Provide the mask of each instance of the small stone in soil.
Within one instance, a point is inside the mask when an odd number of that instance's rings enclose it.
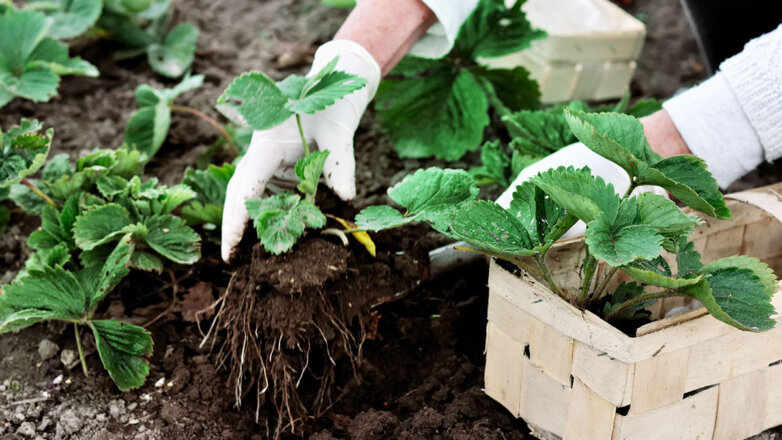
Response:
[[[52,358],[56,356],[59,351],[59,346],[55,343],[48,339],[44,339],[39,342],[38,351],[39,355],[42,360],[47,360]]]
[[[16,433],[21,436],[29,438],[35,437],[36,433],[36,429],[34,423],[30,422],[23,422],[17,430]]]
[[[73,434],[78,433],[82,426],[82,420],[76,415],[75,410],[69,409],[61,416],[60,423],[64,431],[68,434]]]
[[[76,351],[68,349],[66,349],[61,352],[60,356],[60,360],[63,365],[69,370],[73,368],[79,361]]]

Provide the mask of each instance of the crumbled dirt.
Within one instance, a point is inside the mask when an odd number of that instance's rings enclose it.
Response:
[[[418,225],[377,236],[379,257],[371,261],[361,247],[342,248],[335,237],[311,235],[293,257],[271,257],[254,250],[239,270],[236,290],[257,302],[250,307],[238,303],[239,294],[225,297],[231,313],[249,311],[265,351],[278,336],[289,375],[298,378],[303,366],[297,341],[310,341],[308,370],[295,390],[311,417],[297,419],[296,431],[284,438],[348,439],[526,439],[528,428],[482,392],[486,314],[486,266],[478,264],[437,280],[427,280],[425,252],[443,243],[441,237]],[[215,367],[221,345],[232,350],[228,332],[216,331],[208,345],[199,346],[212,321],[188,322],[184,294],[200,282],[210,282],[215,300],[224,295],[232,270],[220,263],[216,247],[205,245],[203,262],[196,268],[178,268],[161,276],[134,274],[106,302],[99,314],[147,326],[156,342],[147,383],[139,389],[120,394],[102,369],[90,336],[84,336],[91,376],[85,376],[78,366],[68,370],[60,359],[74,350],[73,329],[57,324],[40,325],[0,338],[0,439],[263,439],[273,434],[278,420],[273,399],[259,400],[244,371],[243,407],[235,407],[235,378],[230,375],[234,362]],[[234,76],[248,70],[261,70],[276,78],[305,70],[315,47],[332,36],[348,12],[321,6],[319,0],[233,0],[227,3],[204,0],[174,0],[176,21],[192,21],[201,31],[193,72],[206,75],[205,87],[183,96],[180,102],[218,117],[212,103]],[[120,146],[125,124],[135,108],[134,89],[141,83],[170,87],[175,83],[152,74],[144,59],[116,62],[104,56],[109,47],[102,43],[79,48],[79,54],[100,67],[100,79],[64,77],[59,97],[46,104],[16,100],[0,111],[0,125],[5,127],[23,117],[37,118],[56,130],[53,153],[68,152],[74,157],[90,149]],[[663,98],[704,78],[699,55],[677,0],[634,0],[629,9],[648,14],[648,40],[633,86],[633,95]],[[387,203],[386,189],[412,170],[445,163],[429,160],[399,160],[369,111],[356,134],[358,200],[349,205],[323,199],[324,210],[348,218],[365,205]],[[186,115],[175,114],[168,140],[146,172],[168,183],[180,182],[183,172],[217,137],[212,128]],[[27,255],[26,237],[36,226],[31,218],[14,212],[14,222],[0,237],[1,282],[11,280]],[[764,167],[737,185],[756,186],[782,175],[778,168]],[[57,353],[43,360],[38,350],[42,339],[57,344]],[[314,339],[311,325],[298,335],[296,324],[311,320],[326,336]],[[478,160],[472,153],[450,167],[467,168]],[[324,310],[340,318],[341,325],[323,322]]]

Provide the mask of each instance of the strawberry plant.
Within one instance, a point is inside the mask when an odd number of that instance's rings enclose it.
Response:
[[[142,84],[136,88],[135,95],[139,107],[131,116],[126,126],[124,138],[127,145],[141,152],[142,160],[147,160],[155,155],[166,139],[170,127],[172,111],[193,115],[204,121],[214,128],[223,138],[232,151],[232,155],[238,155],[239,151],[232,135],[226,129],[223,125],[204,113],[196,109],[182,105],[174,104],[174,100],[184,93],[194,90],[202,86],[204,77],[200,75],[191,76],[187,75],[182,81],[172,88],[162,89],[156,89],[146,84]]]
[[[326,225],[326,217],[315,204],[315,197],[325,161],[329,154],[328,150],[311,151],[305,137],[301,123],[301,114],[312,114],[324,109],[345,96],[365,86],[367,82],[362,78],[334,69],[338,60],[336,58],[310,78],[292,74],[277,84],[261,72],[248,72],[235,79],[218,99],[217,109],[236,124],[256,130],[270,129],[294,116],[299,129],[304,155],[295,165],[295,172],[300,182],[297,187],[299,194],[288,192],[246,201],[246,206],[264,248],[275,255],[290,250],[307,228],[319,229]]]
[[[525,49],[533,40],[544,37],[545,33],[532,28],[521,8],[524,0],[518,0],[510,7],[506,7],[504,0],[481,0],[476,9],[462,26],[451,52],[439,61],[406,56],[381,84],[376,99],[378,117],[400,156],[418,158],[431,156],[448,160],[456,160],[469,151],[479,147],[483,139],[483,131],[489,123],[488,113],[490,104],[501,114],[524,109],[537,109],[540,105],[540,96],[537,83],[529,77],[529,72],[521,67],[513,69],[492,69],[480,66],[476,60],[482,57],[497,57]]]
[[[511,137],[509,145],[505,148],[499,140],[485,142],[481,151],[481,166],[469,170],[480,184],[498,184],[506,188],[523,169],[554,152],[577,141],[566,120],[564,110],[567,109],[588,112],[600,112],[609,111],[628,114],[638,118],[651,114],[662,108],[662,102],[653,99],[643,100],[628,108],[629,95],[625,95],[616,105],[599,107],[591,109],[582,101],[575,101],[565,105],[557,105],[543,110],[523,110],[506,115],[502,119]]]
[[[143,328],[119,321],[94,319],[95,310],[102,299],[116,287],[129,272],[128,263],[133,252],[134,245],[129,233],[121,239],[101,265],[77,270],[67,270],[60,264],[47,265],[29,271],[9,285],[3,286],[0,295],[0,334],[22,329],[40,322],[56,320],[73,324],[77,347],[84,372],[88,372],[79,329],[84,325],[92,329],[97,350],[103,365],[119,389],[125,391],[142,385],[150,370],[145,358],[152,354],[153,342],[148,332]]]
[[[194,57],[199,31],[197,27],[189,23],[180,23],[169,31],[170,19],[170,0],[104,0],[104,9],[97,23],[101,33],[111,40],[126,46],[114,56],[118,59],[127,59],[145,55],[150,65],[157,73],[170,78],[180,77],[189,69]]]
[[[88,31],[97,21],[102,12],[103,6],[102,0],[28,0],[24,5],[24,10],[32,10],[40,12],[51,18],[52,24],[48,32],[49,36],[59,39],[69,39],[77,37]]]
[[[423,220],[472,246],[472,250],[514,263],[548,283],[550,289],[563,299],[582,309],[591,308],[610,321],[627,320],[648,316],[644,308],[659,298],[681,296],[699,300],[715,318],[742,330],[763,331],[773,327],[775,311],[770,299],[778,287],[774,274],[766,264],[747,256],[728,257],[704,265],[689,236],[700,221],[697,216],[684,213],[672,200],[650,193],[631,196],[632,190],[639,185],[659,185],[694,210],[718,219],[730,219],[730,214],[716,183],[701,159],[689,154],[663,158],[650,149],[639,120],[631,116],[612,113],[593,113],[566,109],[565,118],[575,137],[595,152],[623,168],[629,174],[631,186],[623,196],[617,195],[612,185],[591,174],[589,169],[559,168],[546,171],[517,187],[509,209],[504,209],[495,203],[470,199],[471,185],[442,179],[444,172],[420,172],[408,178],[420,188],[437,188],[420,192],[448,195],[442,198],[451,209],[447,228],[437,219],[429,218],[414,205],[394,194],[398,189],[389,190],[392,198],[409,210],[404,215],[388,207],[370,207],[360,213],[355,222],[366,229],[380,229],[397,226],[413,219]],[[553,277],[546,264],[547,251],[579,219],[587,224],[581,287],[571,290],[561,287]],[[636,281],[621,284],[607,297],[604,292],[617,271],[623,271]],[[610,267],[602,280],[594,280],[599,261]],[[677,264],[675,272],[663,256],[665,250]]]
[[[0,41],[4,42],[0,47],[0,108],[16,97],[38,102],[46,102],[56,94],[61,76],[70,75],[98,76],[98,71],[93,65],[79,58],[69,58],[67,45],[46,35],[53,23],[52,19],[33,11],[19,11],[7,6],[4,11],[0,8]]]

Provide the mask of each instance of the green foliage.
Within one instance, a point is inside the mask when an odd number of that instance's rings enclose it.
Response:
[[[0,334],[22,329],[42,321],[57,320],[72,323],[76,326],[86,325],[92,329],[96,340],[96,346],[102,363],[120,390],[125,391],[142,385],[149,371],[145,358],[152,354],[152,340],[148,332],[142,328],[117,321],[93,320],[93,314],[100,301],[129,274],[128,263],[134,250],[133,242],[127,234],[111,251],[101,266],[74,271],[67,270],[58,264],[44,264],[39,268],[30,270],[24,275],[9,285],[4,286],[0,295]]]
[[[699,299],[714,317],[742,330],[763,331],[773,327],[775,312],[770,299],[778,288],[776,278],[770,268],[756,259],[744,256],[729,257],[704,265],[688,238],[700,221],[698,217],[684,213],[669,199],[650,193],[631,196],[634,186],[650,183],[653,178],[687,203],[703,212],[725,218],[730,216],[713,179],[700,161],[690,156],[662,159],[650,149],[640,124],[633,116],[614,113],[588,113],[566,109],[565,116],[573,131],[586,146],[622,167],[631,178],[631,186],[622,198],[602,178],[593,176],[588,168],[561,167],[543,172],[517,187],[508,210],[492,202],[475,200],[470,174],[462,172],[464,177],[447,182],[443,177],[453,170],[428,169],[419,171],[388,191],[393,200],[407,209],[404,214],[388,206],[369,207],[360,213],[355,222],[363,229],[376,230],[399,226],[415,220],[429,221],[435,229],[465,241],[479,252],[508,260],[544,279],[552,291],[584,310],[594,305],[609,320],[635,320],[649,315],[643,309],[659,298],[681,296]],[[579,219],[586,223],[586,254],[582,267],[582,285],[577,293],[560,288],[546,266],[546,254],[553,243]],[[485,165],[482,175],[500,182],[508,176],[501,171],[509,158],[490,143],[483,149],[488,162],[498,164],[490,169]],[[620,285],[603,304],[595,304],[617,270],[622,270],[636,281]],[[600,283],[592,283],[600,260],[612,268]],[[676,275],[662,255],[664,249],[677,258]],[[430,210],[447,214],[437,219],[427,218]],[[529,256],[533,256],[539,270],[529,266]],[[663,290],[645,290],[649,285]]]
[[[143,154],[141,158],[145,161],[154,156],[166,139],[170,126],[173,101],[182,94],[202,86],[204,78],[203,74],[193,76],[187,76],[173,88],[159,90],[145,84],[138,86],[135,92],[136,98],[139,108],[131,116],[125,130],[125,143]]]
[[[40,133],[44,125],[35,120],[22,119],[21,124],[10,128],[4,133],[0,131],[0,181],[0,188],[4,189],[37,172],[43,165],[48,155],[53,133],[51,128],[44,133]]]
[[[101,0],[29,0],[25,5],[25,9],[39,10],[52,19],[52,24],[48,32],[49,36],[59,39],[67,39],[74,38],[83,34],[96,23],[101,13],[103,6]]]
[[[277,84],[261,72],[248,72],[235,79],[218,99],[216,108],[235,124],[255,130],[269,129],[295,116],[299,131],[302,132],[300,115],[317,113],[366,85],[366,79],[335,69],[339,58],[335,58],[309,78],[293,74]],[[305,154],[296,164],[295,171],[300,182],[297,188],[305,197],[289,193],[276,194],[270,197],[245,201],[247,208],[262,244],[266,250],[274,254],[280,254],[291,249],[307,228],[319,229],[325,226],[327,219],[314,203],[318,185],[329,150],[311,152],[302,135],[302,144]],[[213,210],[209,217],[216,219],[217,211]],[[220,197],[224,199],[224,189]]]
[[[406,177],[399,183],[388,190],[388,197],[406,210],[403,214],[390,207],[375,206],[364,209],[356,216],[356,224],[362,229],[376,231],[398,226],[414,221],[421,221],[429,223],[432,227],[441,232],[448,233],[450,224],[454,213],[462,203],[476,199],[479,191],[472,176],[462,170],[430,168],[423,170],[419,170],[412,175]]]
[[[357,76],[334,70],[338,59],[335,58],[310,79],[293,74],[277,84],[261,72],[250,72],[243,74],[234,80],[219,98],[217,102],[217,109],[236,124],[258,130],[267,129],[278,125],[297,114],[311,114],[324,109],[338,100],[365,86],[366,80]]]
[[[604,316],[618,309],[625,302],[641,296],[644,292],[643,286],[633,282],[627,283],[622,282],[616,289],[609,299],[604,305],[602,312]],[[651,314],[644,308],[653,304],[656,299],[650,299],[637,302],[630,307],[625,308],[618,313],[615,318],[616,320],[631,321],[646,318]]]
[[[556,151],[577,141],[578,140],[571,130],[565,115],[565,109],[589,112],[613,111],[630,115],[639,118],[654,113],[662,108],[662,102],[652,99],[639,101],[636,105],[627,108],[628,94],[614,106],[600,106],[592,109],[582,101],[574,101],[566,105],[562,104],[539,110],[523,110],[507,114],[502,118],[511,137],[509,147],[514,159],[518,159],[518,163],[505,165],[505,169],[501,170],[496,162],[492,161],[492,157],[481,156],[482,166],[475,169],[477,173],[486,168],[494,169],[494,175],[507,175],[508,180],[513,180],[521,170]],[[480,183],[503,183],[492,179],[485,179]],[[504,146],[497,146],[498,150],[507,156]],[[503,93],[507,93],[507,88],[503,88]]]
[[[394,143],[395,150],[403,157],[434,157],[454,161],[481,144],[484,129],[489,123],[488,111],[490,103],[501,114],[511,111],[540,107],[540,96],[537,85],[524,68],[506,69],[491,69],[479,66],[476,59],[480,57],[497,57],[521,50],[529,46],[530,42],[546,35],[541,31],[532,29],[521,9],[522,0],[507,8],[503,0],[481,0],[476,9],[463,25],[451,52],[441,60],[428,60],[412,57],[405,58],[380,85],[376,100],[376,106],[382,126]]]
[[[0,41],[6,42],[0,45],[0,108],[16,97],[39,102],[46,102],[56,94],[61,75],[71,75],[98,76],[98,71],[93,65],[79,58],[69,58],[67,45],[46,35],[52,26],[53,20],[39,13],[32,11],[17,11],[13,9],[7,9],[4,14],[0,14]]]
[[[566,111],[566,117],[574,133],[581,142],[598,154],[614,162],[625,170],[636,185],[655,185],[663,187],[680,200],[692,208],[711,216],[723,219],[729,219],[730,215],[716,182],[703,160],[691,155],[680,155],[663,159],[651,149],[645,137],[641,123],[633,117],[606,113],[592,114],[575,111]]]
[[[285,193],[263,198],[250,200],[246,202],[247,209],[257,231],[262,244],[266,250],[276,255],[286,252],[291,249],[297,240],[303,235],[306,228],[320,229],[326,224],[326,218],[317,206],[295,194]]]
[[[203,224],[205,229],[213,230],[222,224],[222,215],[226,194],[227,186],[235,170],[235,165],[227,163],[220,167],[210,164],[206,170],[186,169],[183,183],[195,191],[196,197],[182,208],[182,216],[189,225]]]
[[[194,57],[199,31],[197,27],[189,23],[180,23],[169,31],[170,19],[169,9],[171,0],[104,0],[104,9],[97,26],[112,40],[124,45],[125,49],[117,53],[116,57],[120,59],[134,58],[146,54],[150,65],[158,74],[171,78],[180,77],[189,69]]]

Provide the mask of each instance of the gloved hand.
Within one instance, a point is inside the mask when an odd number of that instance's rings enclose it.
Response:
[[[599,176],[608,183],[612,184],[619,195],[624,195],[631,183],[627,172],[616,164],[604,158],[591,150],[583,144],[579,142],[565,147],[522,170],[505,192],[497,199],[497,203],[506,209],[510,206],[516,187],[538,174],[553,168],[572,166],[577,169],[589,166],[593,176]],[[578,221],[570,230],[563,235],[562,239],[584,236],[586,226],[582,221]],[[642,186],[635,189],[632,193],[650,192],[667,197],[667,192],[658,186]]]
[[[359,76],[367,80],[367,85],[314,115],[302,115],[302,126],[306,140],[311,149],[328,149],[330,153],[324,165],[324,176],[326,183],[343,200],[355,198],[355,161],[353,153],[353,137],[362,115],[374,95],[380,82],[381,70],[374,58],[360,44],[346,40],[335,40],[325,44],[316,51],[312,67],[308,76],[313,75],[335,58],[339,57],[335,69]],[[249,217],[245,204],[246,200],[262,196],[270,179],[276,174],[285,178],[296,175],[291,170],[304,153],[295,117],[291,118],[282,124],[267,130],[255,131],[246,154],[238,163],[234,174],[228,185],[223,213],[221,254],[226,263],[232,257],[244,233]]]

